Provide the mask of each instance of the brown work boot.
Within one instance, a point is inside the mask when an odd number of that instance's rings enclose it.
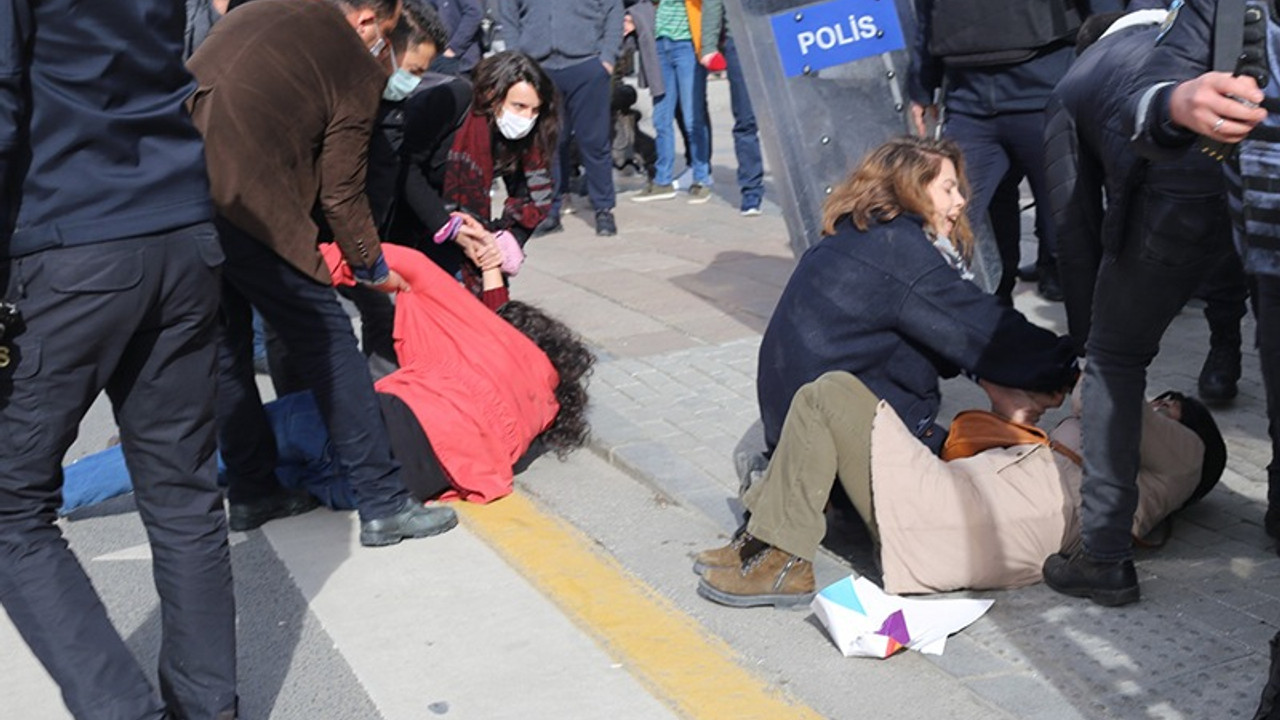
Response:
[[[752,557],[740,568],[709,568],[699,582],[698,593],[709,600],[732,607],[751,607],[765,605],[780,607],[792,607],[809,603],[816,591],[812,563],[773,547],[767,546]]]
[[[755,538],[748,533],[745,523],[734,534],[731,540],[727,545],[714,549],[700,552],[695,556],[693,569],[696,574],[701,575],[713,568],[726,568],[739,569],[755,554],[769,547],[766,543]]]

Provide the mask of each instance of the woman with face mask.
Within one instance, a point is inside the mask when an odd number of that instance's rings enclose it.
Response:
[[[418,86],[389,102],[404,106],[403,142],[399,144],[400,184],[383,226],[384,238],[418,248],[494,308],[506,300],[505,277],[516,274],[523,259],[522,247],[550,207],[553,189],[550,164],[559,126],[552,82],[534,60],[519,52],[503,52],[485,59],[474,69],[469,108],[466,94],[457,92],[460,78],[437,83],[429,72]],[[494,208],[489,191],[498,175],[504,180],[507,197],[500,208]],[[501,268],[495,287],[485,287],[484,270]]]

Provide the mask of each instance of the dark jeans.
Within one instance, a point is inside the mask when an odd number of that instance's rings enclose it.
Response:
[[[976,117],[953,112],[947,116],[944,134],[957,143],[963,152],[972,193],[967,201],[970,221],[979,226],[990,212],[990,225],[1000,253],[1002,268],[996,294],[1008,298],[1015,283],[1020,254],[1021,229],[1016,185],[1021,176],[1027,178],[1037,206],[1035,227],[1039,243],[1037,265],[1042,272],[1056,273],[1056,249],[1049,210],[1050,204],[1044,169],[1044,115],[1040,112],[1003,113],[990,117]],[[999,202],[992,202],[1000,188]]]
[[[734,118],[733,133],[735,154],[737,162],[737,179],[741,194],[741,209],[759,207],[763,196],[763,162],[756,118],[748,92],[748,88],[733,38],[729,35],[725,42],[723,52],[726,62],[732,113]]]
[[[256,501],[277,492],[279,486],[274,474],[277,458],[273,435],[254,380],[252,361],[252,309],[257,309],[285,346],[289,366],[315,394],[343,471],[350,479],[357,498],[362,521],[386,517],[398,512],[408,495],[400,479],[400,468],[392,457],[365,358],[358,349],[351,320],[338,301],[335,289],[302,274],[265,246],[226,221],[218,221],[227,260],[224,272],[222,307],[224,329],[219,356],[218,417],[219,448],[227,471],[229,501],[236,503]]]
[[[1124,244],[1116,256],[1104,256],[1097,278],[1082,395],[1083,409],[1084,480],[1082,490],[1082,533],[1085,550],[1096,559],[1115,560],[1132,556],[1131,529],[1138,498],[1136,479],[1139,466],[1141,419],[1147,367],[1157,354],[1162,335],[1222,252],[1231,252],[1230,227],[1224,197],[1176,195],[1176,178],[1163,178],[1175,186],[1168,192],[1141,191],[1134,194]],[[1187,177],[1189,186],[1199,181]]]
[[[1211,347],[1227,347],[1239,350],[1242,343],[1240,324],[1247,312],[1247,304],[1249,297],[1249,285],[1239,255],[1233,251],[1224,253],[1208,272],[1195,294],[1205,302],[1204,315],[1209,326]]]
[[[7,360],[0,372],[0,605],[61,689],[68,708],[76,718],[166,718],[208,719],[233,717],[236,704],[235,609],[222,494],[216,484],[214,420],[218,276],[222,255],[212,224],[205,223],[158,235],[49,250],[7,261],[7,298],[19,305],[26,327],[3,343]],[[98,596],[54,522],[61,499],[61,463],[89,406],[104,388],[112,402],[138,510],[149,537],[160,610],[159,698],[110,620]],[[25,712],[11,705],[8,713],[21,717]]]
[[[547,69],[548,74],[559,91],[561,98],[562,129],[558,154],[555,197],[560,198],[567,192],[569,180],[572,174],[570,144],[576,140],[582,165],[587,176],[587,188],[594,210],[607,210],[615,207],[616,197],[612,173],[610,129],[611,125],[611,77],[600,61],[592,59],[563,69]]]
[[[1253,276],[1255,295],[1255,308],[1258,330],[1259,358],[1266,392],[1268,423],[1268,431],[1272,446],[1272,458],[1268,468],[1268,507],[1280,510],[1280,277],[1260,274]]]

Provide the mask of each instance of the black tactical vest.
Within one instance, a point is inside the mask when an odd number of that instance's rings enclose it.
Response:
[[[1029,59],[1040,49],[1057,42],[1072,40],[1083,19],[1073,0],[934,0],[929,45],[930,53],[952,67],[974,67],[1017,63]]]

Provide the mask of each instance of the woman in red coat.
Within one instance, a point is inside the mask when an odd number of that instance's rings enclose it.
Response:
[[[400,369],[376,382],[395,456],[405,467],[405,483],[419,499],[441,498],[488,502],[512,492],[513,467],[536,440],[561,455],[584,444],[589,430],[585,417],[586,397],[585,382],[595,358],[571,330],[531,305],[506,300],[499,270],[495,287],[489,286],[483,304],[420,252],[388,244],[384,251],[387,261],[413,289],[397,296],[394,337]],[[323,248],[336,283],[351,283],[351,272],[334,247]],[[499,306],[496,313],[486,305]]]

